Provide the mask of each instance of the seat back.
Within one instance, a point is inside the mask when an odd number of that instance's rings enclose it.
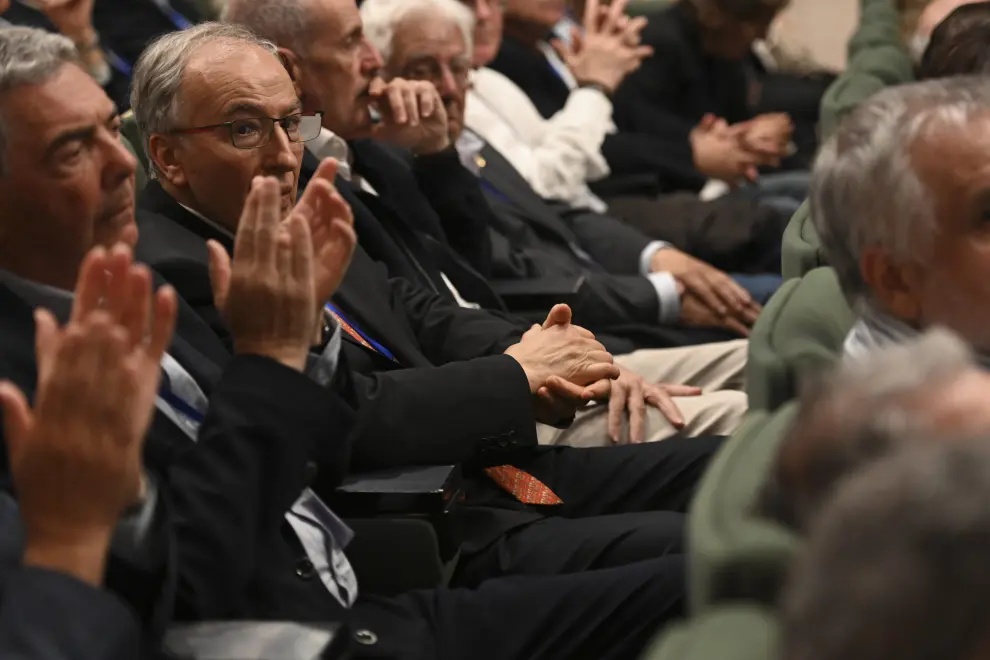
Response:
[[[812,222],[809,202],[805,201],[799,208],[788,224],[783,234],[781,254],[781,263],[782,273],[784,280],[802,277],[810,271],[816,268],[828,265],[827,259],[819,238]]]
[[[128,110],[121,117],[121,133],[125,143],[138,160],[138,169],[135,193],[139,195],[148,181],[148,174],[149,168],[143,139],[138,128],[137,122],[132,110]]]
[[[799,541],[791,532],[755,512],[756,503],[774,463],[779,445],[793,422],[797,403],[790,403],[775,413],[751,411],[740,427],[713,459],[703,478],[689,514],[688,528],[689,568],[689,602],[693,616],[703,615],[717,605],[737,601],[753,601],[773,606]]]
[[[750,335],[747,369],[747,392],[751,409],[772,411],[796,397],[801,382],[830,366],[841,352],[845,338],[854,323],[854,315],[843,295],[833,270],[827,266],[813,270],[801,278],[785,282],[764,309]]]
[[[640,660],[774,660],[778,655],[780,627],[774,611],[752,604],[734,604],[720,607],[686,623],[668,626],[646,649]]]

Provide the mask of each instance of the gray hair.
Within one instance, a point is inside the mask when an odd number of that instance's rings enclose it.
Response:
[[[282,47],[288,48],[299,53],[304,53],[312,35],[311,21],[303,0],[229,0],[222,13],[222,20],[228,23],[242,26]]]
[[[157,133],[166,133],[176,128],[180,103],[181,86],[186,66],[195,52],[203,45],[220,41],[257,46],[276,56],[277,50],[274,44],[258,37],[244,27],[215,22],[207,22],[181,31],[170,33],[157,39],[143,52],[134,68],[132,83],[131,104],[142,138],[146,142],[151,135]],[[151,176],[157,175],[157,168],[152,160],[151,164]]]
[[[861,257],[868,248],[880,248],[895,258],[910,263],[923,263],[929,254],[930,244],[937,226],[932,193],[917,174],[911,155],[914,144],[943,126],[963,127],[975,117],[990,111],[990,84],[983,78],[963,76],[896,87],[881,92],[853,111],[821,149],[814,167],[811,191],[811,215],[830,263],[834,268],[847,298],[861,311],[870,300],[870,290],[861,273]]]
[[[21,86],[41,84],[51,78],[66,64],[80,64],[78,52],[73,43],[66,37],[39,29],[23,27],[8,27],[0,29],[0,96]],[[0,175],[6,170],[6,129],[4,122],[0,119]]]
[[[972,438],[964,444],[939,444],[910,448],[847,479],[828,504],[813,529],[803,555],[794,566],[782,605],[782,659],[792,660],[965,660],[987,645],[990,616],[990,452],[986,438]]]
[[[933,329],[917,339],[877,351],[860,360],[842,362],[802,392],[798,412],[790,430],[781,443],[776,461],[758,504],[760,513],[797,530],[805,529],[842,476],[889,453],[902,444],[926,440],[937,430],[931,407],[923,403],[940,384],[949,383],[976,368],[974,358],[967,345],[947,330]]]
[[[435,20],[444,19],[456,25],[461,32],[469,54],[473,52],[473,35],[475,24],[474,12],[456,0],[366,0],[360,9],[367,39],[378,49],[386,63],[391,56],[396,26],[405,19],[414,16],[425,16]]]

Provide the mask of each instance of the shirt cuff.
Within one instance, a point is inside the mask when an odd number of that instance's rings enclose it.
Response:
[[[146,472],[146,488],[143,501],[127,512],[118,522],[112,538],[112,546],[114,554],[138,566],[154,568],[159,559],[159,549],[155,547],[161,540],[154,537],[156,532],[154,523],[159,505],[159,487],[154,477]]]
[[[657,292],[660,311],[659,320],[662,325],[668,325],[676,323],[680,317],[681,309],[680,297],[676,281],[673,275],[667,272],[651,273],[646,276]]]
[[[310,378],[323,387],[328,387],[333,380],[339,361],[339,355],[341,347],[341,327],[332,316],[328,316],[328,322],[333,328],[332,335],[321,354],[310,360],[307,366],[307,374]]]
[[[648,277],[652,271],[652,260],[655,254],[660,250],[671,246],[670,243],[663,241],[651,241],[641,253],[639,264],[639,271],[641,275]]]

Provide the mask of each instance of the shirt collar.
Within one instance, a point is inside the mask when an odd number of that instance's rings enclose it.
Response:
[[[481,151],[484,147],[486,143],[482,138],[471,130],[465,129],[455,143],[455,147],[462,165],[475,176],[479,176],[483,160],[481,156]]]
[[[333,157],[338,163],[338,176],[351,183],[353,174],[352,170],[353,162],[353,156],[349,146],[345,140],[326,128],[322,128],[320,134],[312,140],[306,142],[306,148],[320,160]]]

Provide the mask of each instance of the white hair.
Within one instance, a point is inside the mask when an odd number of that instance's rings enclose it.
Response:
[[[226,42],[258,46],[277,57],[277,50],[274,44],[258,37],[244,27],[216,22],[207,22],[188,29],[167,34],[156,40],[143,52],[134,68],[132,83],[131,104],[142,139],[146,142],[153,133],[165,133],[175,129],[180,102],[181,85],[186,67],[192,56],[198,48],[209,43]],[[152,178],[157,175],[156,165],[152,161],[150,171]]]
[[[54,76],[65,64],[80,64],[77,48],[68,38],[36,28],[18,27],[0,28],[0,96],[23,86],[42,84]],[[7,130],[4,123],[0,120],[0,173],[4,172],[6,137]]]
[[[975,118],[990,112],[990,84],[987,79],[976,77],[956,77],[896,87],[883,91],[852,112],[822,148],[815,163],[811,191],[811,210],[812,218],[828,257],[850,302],[859,308],[870,300],[870,291],[861,274],[861,257],[868,248],[878,248],[906,263],[922,263],[929,257],[930,243],[937,226],[933,194],[917,174],[911,154],[913,146],[936,130],[948,127],[963,128]]]
[[[438,20],[444,19],[456,25],[461,32],[468,53],[473,52],[473,33],[476,20],[472,11],[456,0],[366,0],[360,9],[367,38],[378,50],[387,63],[391,55],[396,26],[404,20],[412,16],[427,16]]]

